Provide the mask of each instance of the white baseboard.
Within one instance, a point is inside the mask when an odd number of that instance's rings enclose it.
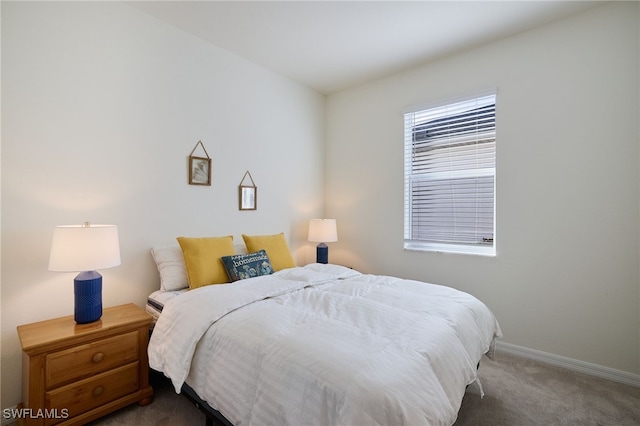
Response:
[[[544,363],[595,376],[601,378],[629,385],[640,388],[640,375],[627,372],[595,364],[573,359],[504,342],[496,341],[496,351],[520,356]]]

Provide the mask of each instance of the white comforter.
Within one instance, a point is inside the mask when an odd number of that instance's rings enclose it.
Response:
[[[366,275],[335,265],[312,264],[230,284],[202,287],[175,298],[166,304],[151,337],[148,350],[150,366],[170,377],[178,393],[186,381],[200,396],[235,425],[450,425],[454,423],[467,385],[476,380],[476,366],[482,355],[492,350],[494,339],[502,334],[493,315],[485,305],[470,295],[447,287],[390,277]]]

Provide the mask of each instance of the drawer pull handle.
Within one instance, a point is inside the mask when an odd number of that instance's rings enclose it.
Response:
[[[104,357],[104,355],[102,352],[98,352],[93,356],[92,360],[94,363],[98,363],[102,361]]]
[[[98,397],[103,394],[104,390],[105,389],[101,386],[99,386],[95,388],[92,393],[93,397]]]

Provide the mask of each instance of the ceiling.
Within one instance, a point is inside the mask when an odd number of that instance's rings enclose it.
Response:
[[[359,84],[548,23],[602,3],[594,1],[145,1],[128,3],[134,7],[239,56],[299,82],[324,94],[335,92]]]

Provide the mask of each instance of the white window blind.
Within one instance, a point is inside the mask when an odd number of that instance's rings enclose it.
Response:
[[[496,91],[487,94],[431,108],[405,114],[405,204],[404,245],[406,249],[443,251],[495,255],[494,235],[495,225],[495,115]]]

